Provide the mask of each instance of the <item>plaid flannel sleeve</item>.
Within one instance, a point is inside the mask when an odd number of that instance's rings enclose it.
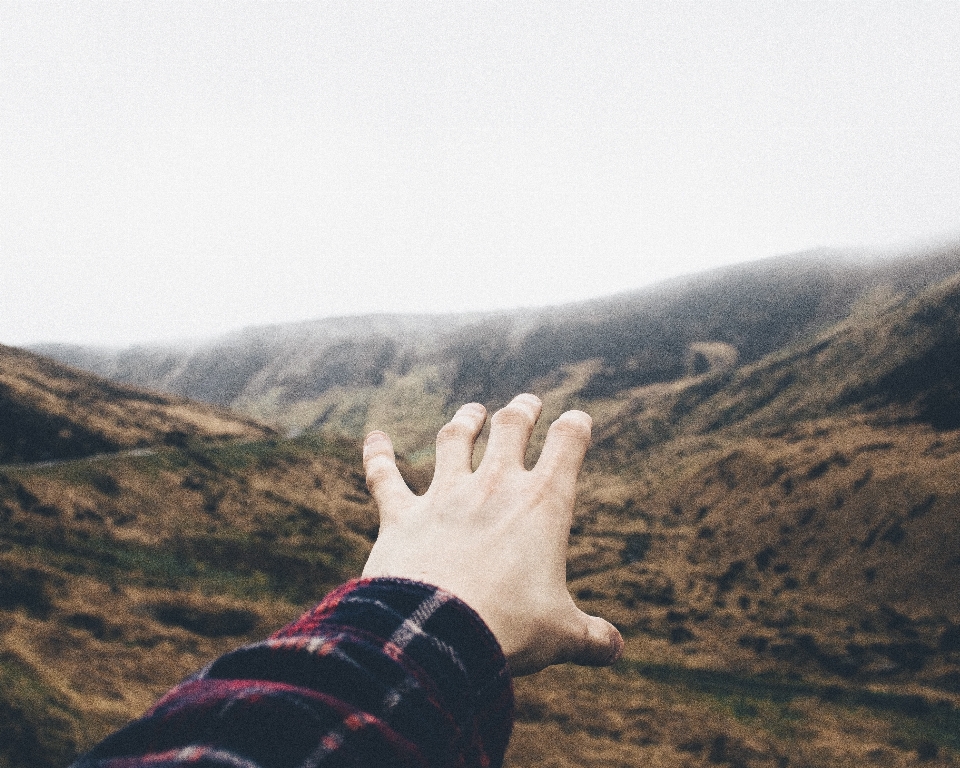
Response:
[[[496,639],[474,611],[448,592],[421,583],[397,579],[352,580],[329,594],[319,605],[266,640],[228,653],[170,691],[144,716],[106,739],[74,764],[73,768],[124,768],[192,765],[243,768],[276,768],[298,766],[501,766],[513,722],[513,689],[506,663]]]

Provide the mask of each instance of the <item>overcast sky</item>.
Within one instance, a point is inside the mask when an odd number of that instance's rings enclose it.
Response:
[[[0,2],[0,343],[71,341],[115,344],[217,334],[246,325],[377,311],[427,312],[489,309],[566,302],[634,288],[682,273],[821,246],[883,246],[960,234],[960,2],[837,1],[559,2],[394,0],[389,2]]]

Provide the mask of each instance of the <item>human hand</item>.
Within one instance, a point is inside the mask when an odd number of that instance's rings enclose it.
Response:
[[[476,471],[472,471],[473,446],[486,420],[486,409],[475,403],[464,405],[437,435],[435,477],[425,494],[417,497],[406,485],[398,471],[390,438],[380,430],[369,433],[364,444],[364,463],[368,485],[380,511],[380,532],[362,574],[366,577],[401,577],[432,584],[457,596],[476,611],[499,640],[513,675],[529,674],[561,661],[595,666],[613,663],[623,650],[623,640],[616,628],[605,620],[585,614],[576,607],[566,587],[566,556],[575,495],[575,483],[590,439],[591,419],[585,412],[566,411],[551,425],[539,461],[531,471],[524,468],[525,451],[542,406],[538,397],[524,393],[494,415],[485,455]]]

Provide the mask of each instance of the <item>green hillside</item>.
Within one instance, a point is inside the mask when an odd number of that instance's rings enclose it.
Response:
[[[145,709],[164,690],[230,646],[272,632],[341,581],[358,574],[376,531],[376,516],[356,469],[358,452],[355,444],[306,438],[296,441],[267,441],[157,449],[152,455],[79,460],[46,467],[0,469],[0,766],[65,766],[77,753]]]
[[[960,342],[956,310],[960,284],[953,278],[868,318],[849,318],[818,336],[738,369],[624,391],[612,402],[595,401],[601,413],[574,529],[568,571],[572,592],[585,609],[611,618],[627,636],[626,660],[611,672],[548,670],[539,680],[520,683],[523,716],[512,749],[516,764],[690,765],[956,765],[960,753],[960,598],[955,586],[960,557],[959,517],[960,434],[955,430],[952,359]],[[572,687],[583,692],[591,703],[563,693]]]

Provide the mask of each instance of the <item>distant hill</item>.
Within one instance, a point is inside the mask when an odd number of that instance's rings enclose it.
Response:
[[[672,381],[719,366],[745,365],[817,334],[851,315],[868,316],[960,271],[960,246],[934,252],[873,259],[830,251],[817,251],[729,267],[590,302],[538,310],[458,316],[374,316],[342,318],[246,330],[192,349],[138,347],[115,351],[60,345],[41,346],[37,351],[120,382],[135,384],[234,408],[293,430],[326,427],[356,436],[379,424],[380,414],[400,403],[417,418],[439,427],[427,414],[439,408],[446,415],[461,402],[476,400],[497,405],[523,389],[544,394],[560,386],[572,367],[581,366],[575,394],[585,402],[612,397],[629,388]]]
[[[215,407],[112,383],[24,350],[0,345],[0,464],[73,458],[111,451],[182,442],[188,438],[214,439],[233,438],[253,439],[266,437],[271,430],[252,420]]]
[[[741,431],[783,431],[808,420],[850,414],[868,414],[874,423],[925,423],[937,430],[960,429],[960,276],[954,276],[912,297],[892,302],[874,318],[849,318],[813,338],[738,369],[707,376],[681,393],[671,405],[670,420],[681,431],[709,431],[732,425]]]
[[[807,604],[847,605],[840,613],[846,620],[857,605],[892,606],[911,615],[941,616],[940,621],[960,621],[960,594],[950,584],[960,560],[960,524],[956,480],[960,465],[960,275],[908,297],[890,303],[874,317],[850,317],[814,337],[739,368],[680,380],[669,387],[648,387],[622,392],[613,415],[601,416],[590,460],[596,473],[618,478],[610,483],[621,503],[584,523],[584,535],[597,525],[604,531],[644,531],[643,563],[700,574],[692,579],[671,574],[670,583],[716,584],[718,601],[735,584],[763,584],[778,552],[788,557],[777,573],[790,574],[792,586],[764,599],[799,610],[788,591],[799,590]],[[799,561],[808,569],[802,578],[795,573]],[[667,542],[665,551],[657,552],[657,539]],[[687,552],[681,562],[669,553]]]

